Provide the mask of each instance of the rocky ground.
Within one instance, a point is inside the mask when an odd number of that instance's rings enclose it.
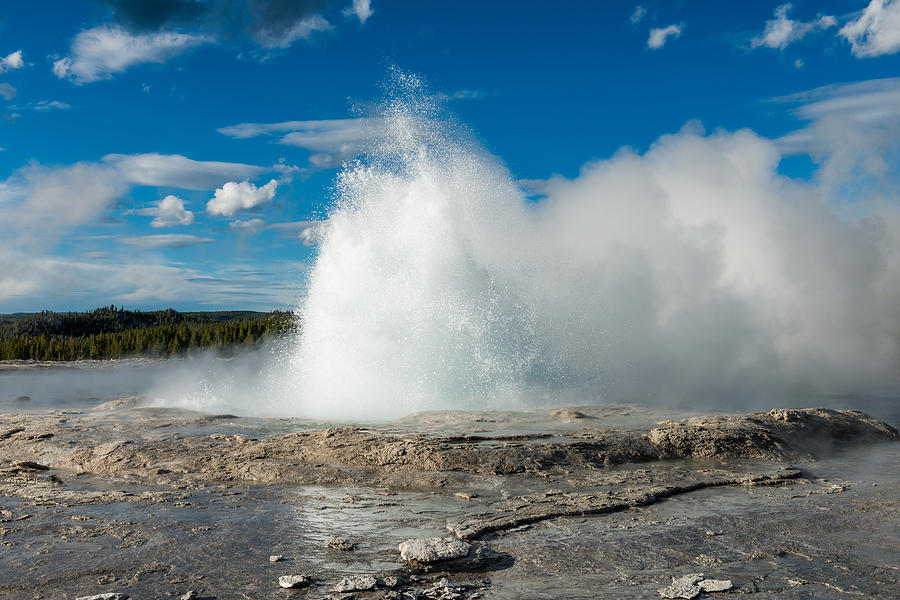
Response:
[[[0,415],[0,598],[72,598],[117,593],[137,598],[594,598],[699,597],[749,593],[754,598],[900,597],[899,435],[892,427],[861,412],[820,409],[778,409],[756,414],[659,419],[659,415],[641,407],[613,406],[519,413],[469,412],[420,413],[399,422],[362,427],[321,427],[295,419],[252,419],[143,407],[141,397],[128,397],[85,410],[47,410]]]

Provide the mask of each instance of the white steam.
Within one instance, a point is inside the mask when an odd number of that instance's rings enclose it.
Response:
[[[380,114],[390,130],[361,162],[346,167],[337,180],[335,204],[319,232],[320,248],[301,311],[303,332],[289,367],[281,410],[298,415],[349,418],[391,416],[426,408],[479,408],[631,399],[694,404],[773,404],[796,389],[836,392],[897,390],[900,324],[900,222],[895,202],[849,194],[835,204],[834,186],[787,178],[776,172],[781,156],[775,144],[748,131],[705,135],[694,127],[660,138],[645,155],[623,151],[612,158],[586,165],[575,180],[552,179],[540,201],[530,201],[498,160],[436,118],[428,104],[416,99],[416,82],[406,78],[407,89]]]

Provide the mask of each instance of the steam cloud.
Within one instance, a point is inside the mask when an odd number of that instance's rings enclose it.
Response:
[[[406,88],[381,114],[391,134],[377,138],[365,159],[341,172],[330,217],[319,229],[320,248],[302,309],[303,333],[286,369],[290,382],[281,409],[300,416],[387,417],[425,408],[494,408],[563,402],[656,401],[702,406],[771,405],[798,391],[874,393],[897,389],[900,324],[900,224],[893,188],[822,155],[824,178],[808,181],[779,175],[780,150],[772,141],[745,130],[707,135],[692,124],[677,134],[662,136],[644,155],[624,150],[611,158],[586,164],[576,179],[554,178],[545,184],[546,197],[531,202],[497,159],[441,122],[413,79],[400,77]]]

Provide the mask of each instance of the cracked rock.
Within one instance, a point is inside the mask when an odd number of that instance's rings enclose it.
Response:
[[[421,539],[410,539],[398,545],[402,560],[428,563],[450,559],[461,558],[467,556],[471,549],[471,545],[465,542],[451,538],[425,538]]]

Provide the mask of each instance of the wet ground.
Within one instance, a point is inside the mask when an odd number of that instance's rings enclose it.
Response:
[[[420,413],[396,422],[336,428],[296,419],[245,418],[143,406],[144,398],[100,398],[76,402],[61,410],[38,405],[0,415],[0,598],[68,598],[118,592],[137,598],[180,597],[192,589],[202,598],[470,598],[652,598],[675,577],[696,573],[732,582],[732,590],[706,596],[747,595],[751,598],[898,598],[900,593],[900,449],[891,428],[856,412],[774,411],[737,417],[719,415],[690,419],[638,406],[577,407],[558,411]],[[474,547],[467,558],[428,565],[401,561],[397,544],[409,538],[448,537],[454,533]],[[332,589],[348,575],[374,575],[380,579],[373,590],[338,593]],[[279,589],[279,575],[308,574],[313,584],[298,590]],[[354,550],[330,548],[330,538],[346,538]]]

